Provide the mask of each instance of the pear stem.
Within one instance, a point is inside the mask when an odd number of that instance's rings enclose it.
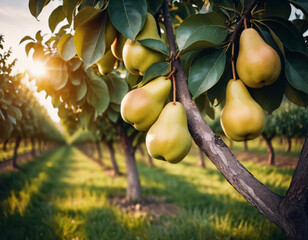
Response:
[[[172,77],[173,87],[173,104],[176,105],[176,86],[175,77],[173,73]]]
[[[236,80],[235,66],[234,59],[234,41],[232,44],[232,52],[231,59],[232,69],[233,79]]]
[[[244,28],[247,29],[247,18],[245,16],[244,21]]]

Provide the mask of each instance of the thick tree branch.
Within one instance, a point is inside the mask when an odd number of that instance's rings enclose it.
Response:
[[[192,100],[188,87],[187,80],[183,68],[179,59],[173,59],[176,51],[176,48],[171,19],[168,6],[168,0],[164,0],[163,11],[165,24],[170,50],[170,55],[176,70],[175,74],[176,80],[177,96],[180,102],[184,105],[187,115],[189,129],[192,136],[196,143],[211,160],[217,168],[237,191],[250,203],[254,206],[263,214],[282,229],[283,229],[280,219],[278,208],[282,198],[278,195],[274,193],[256,179],[253,176],[235,157],[223,141],[217,136],[213,132],[206,123],[196,105]]]

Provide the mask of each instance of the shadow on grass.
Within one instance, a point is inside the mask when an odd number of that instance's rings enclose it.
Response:
[[[65,188],[65,184],[60,180],[67,175],[66,169],[70,161],[64,161],[70,154],[71,150],[68,146],[57,149],[52,152],[39,157],[36,161],[27,163],[21,166],[22,172],[16,172],[4,174],[1,178],[6,187],[5,191],[1,191],[0,214],[0,228],[2,229],[0,233],[0,239],[61,239],[53,229],[57,229],[57,223],[54,219],[57,209],[49,199],[53,197],[53,192],[57,189]],[[5,209],[4,199],[11,197],[12,193],[17,197],[9,199],[7,203],[12,207],[12,205],[25,204],[20,209],[16,208],[11,210]]]

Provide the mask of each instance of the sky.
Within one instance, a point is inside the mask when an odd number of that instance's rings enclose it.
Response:
[[[48,18],[53,9],[59,4],[59,0],[55,0],[50,2],[43,10],[37,19],[31,15],[30,11],[28,7],[28,0],[0,0],[0,34],[4,34],[4,50],[6,51],[11,48],[12,52],[12,56],[11,61],[15,58],[18,59],[15,70],[18,72],[22,72],[27,69],[29,69],[32,63],[31,58],[27,58],[25,51],[25,43],[19,45],[20,40],[27,35],[34,37],[36,32],[41,29],[43,34],[51,34],[48,25]],[[50,96],[46,100],[44,91],[39,93],[35,94],[39,101],[47,110],[52,120],[58,123],[60,120],[57,114],[58,110],[53,108]]]

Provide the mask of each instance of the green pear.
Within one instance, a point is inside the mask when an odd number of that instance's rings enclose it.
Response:
[[[265,42],[255,29],[250,28],[243,30],[240,37],[239,52],[236,64],[236,68],[239,78],[248,86],[252,88],[260,88],[271,84],[275,82],[278,78],[280,74],[281,70],[281,63],[280,58],[277,52],[269,45]]]
[[[152,125],[155,122],[163,108],[166,99],[169,94],[171,87],[171,81],[165,77],[161,76],[153,80],[142,87],[133,90],[128,93],[124,97],[121,102],[121,115],[123,120],[133,125],[137,130],[142,131],[147,131]]]
[[[120,33],[118,33],[118,34],[111,46],[111,51],[115,58],[121,61],[123,61],[123,53],[122,55],[124,45],[127,39],[127,38]]]
[[[113,55],[110,49],[109,51],[103,55],[103,56],[96,64],[101,75],[105,75],[111,73],[114,69],[115,63],[116,65],[117,60]]]
[[[185,110],[182,104],[178,102],[170,102],[165,106],[156,122],[152,126],[149,130],[146,136],[146,145],[148,153],[154,158],[167,161],[171,163],[177,163],[184,159],[184,158],[189,152],[191,148],[192,144],[192,139],[187,126],[187,119]]]
[[[253,139],[260,135],[263,131],[265,126],[265,115],[263,110],[259,104],[252,98],[246,87],[242,81],[238,79],[238,80],[230,79],[227,85],[226,94],[226,100],[224,108],[221,113],[221,125],[226,136],[232,140],[236,141],[240,141],[249,140]]]
[[[148,38],[161,40],[157,30],[156,22],[153,16],[149,13],[147,13],[146,21],[142,29],[138,34],[135,41],[128,39],[126,41],[123,48],[123,60],[124,64],[128,71],[136,75],[144,75],[145,71],[154,63],[166,60],[165,59],[165,56],[159,52],[151,50],[151,49],[144,46],[136,40],[148,39]]]

